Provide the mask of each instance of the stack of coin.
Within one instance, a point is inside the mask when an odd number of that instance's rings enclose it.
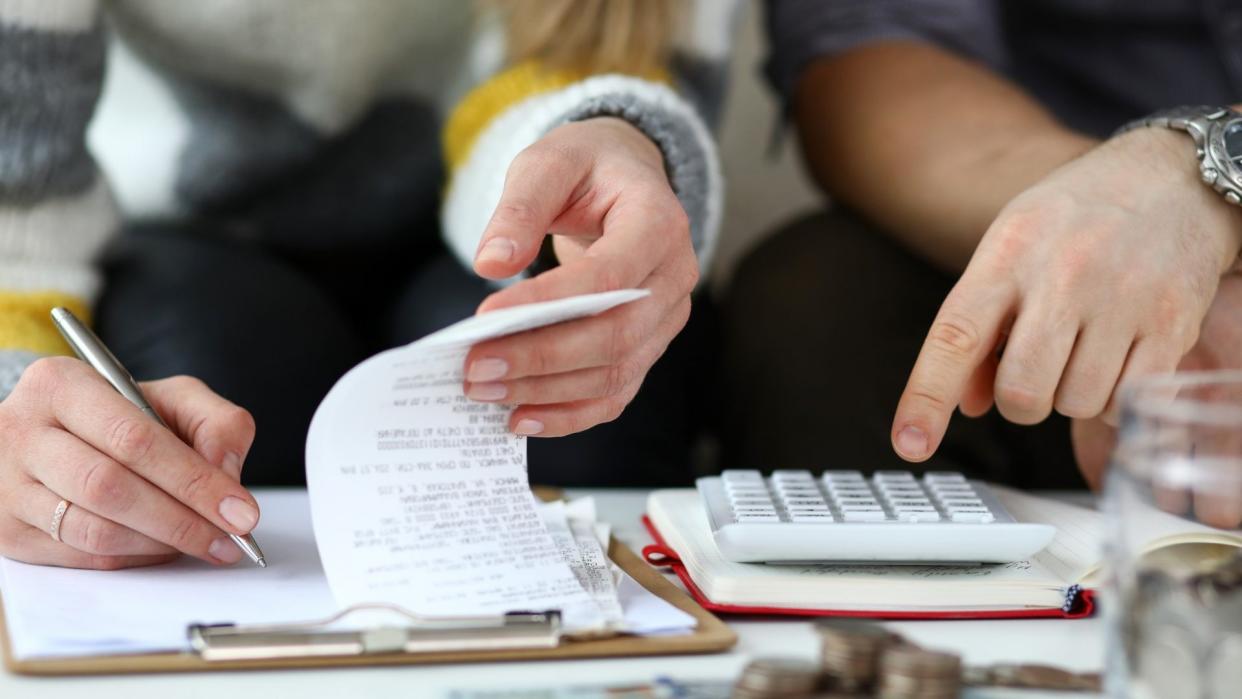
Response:
[[[878,684],[876,695],[879,699],[957,699],[961,687],[962,668],[960,658],[957,654],[927,650],[910,644],[897,644],[886,648],[880,660]]]
[[[734,699],[780,699],[809,696],[815,692],[819,683],[819,669],[814,663],[790,658],[760,658],[752,661],[746,666],[734,687],[732,695]]]
[[[1192,576],[1188,582],[1189,587],[1194,590],[1199,601],[1205,606],[1209,606],[1235,598],[1242,589],[1242,554],[1222,562],[1210,571]]]
[[[821,639],[821,659],[826,687],[851,693],[874,687],[879,659],[886,646],[901,641],[900,637],[890,633],[878,624],[854,619],[831,619],[816,625]]]

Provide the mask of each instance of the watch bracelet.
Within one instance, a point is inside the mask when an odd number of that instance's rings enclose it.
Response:
[[[1236,184],[1230,180],[1227,172],[1223,172],[1211,160],[1205,160],[1210,132],[1202,122],[1212,123],[1228,117],[1242,117],[1242,113],[1230,107],[1203,105],[1185,105],[1159,111],[1145,117],[1126,123],[1114,132],[1113,137],[1141,128],[1169,128],[1186,132],[1194,141],[1204,183],[1222,195],[1228,203],[1242,206],[1242,180]]]

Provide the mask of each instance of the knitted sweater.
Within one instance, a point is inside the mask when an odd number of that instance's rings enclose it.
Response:
[[[27,365],[42,355],[68,352],[47,317],[51,306],[64,305],[87,317],[101,286],[98,254],[125,220],[154,215],[209,219],[228,236],[278,231],[330,249],[343,235],[359,238],[417,223],[419,210],[438,206],[445,242],[466,267],[500,194],[509,163],[518,152],[561,123],[601,115],[620,116],[645,132],[663,151],[671,183],[688,215],[700,264],[705,266],[720,221],[722,183],[709,129],[719,108],[737,0],[695,0],[668,70],[661,76],[592,76],[531,65],[503,66],[503,38],[497,24],[463,0],[0,0],[0,398],[6,395]],[[142,166],[100,171],[84,138],[106,75],[108,35],[113,35],[155,74],[175,106],[181,134],[176,138],[152,138]],[[126,187],[125,177],[151,179],[158,194],[122,209],[113,193]]]

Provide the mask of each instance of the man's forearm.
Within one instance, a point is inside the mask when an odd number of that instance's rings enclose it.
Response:
[[[1061,125],[1049,112],[1012,84],[986,69],[930,45],[912,42],[890,42],[866,47],[811,64],[801,77],[795,97],[794,114],[808,166],[819,184],[834,198],[861,211],[919,253],[949,270],[963,270],[983,233],[1006,202],[1056,168],[1091,148],[1096,142]]]

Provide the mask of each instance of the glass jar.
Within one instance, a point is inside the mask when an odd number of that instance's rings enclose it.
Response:
[[[1136,381],[1122,390],[1120,435],[1111,461],[1103,503],[1107,521],[1106,552],[1109,575],[1104,607],[1109,635],[1107,686],[1110,697],[1140,699],[1235,699],[1242,696],[1242,557],[1237,529],[1242,522],[1242,371],[1185,373]]]

